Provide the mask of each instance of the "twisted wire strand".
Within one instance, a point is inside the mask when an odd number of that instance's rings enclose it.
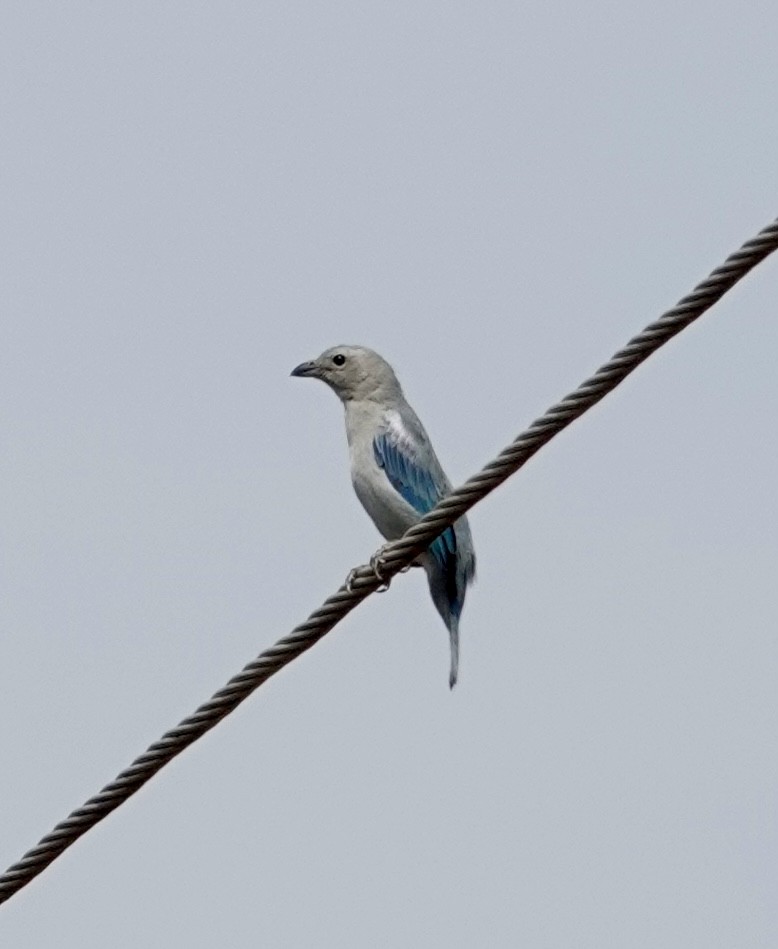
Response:
[[[746,243],[674,307],[644,329],[585,382],[538,418],[491,462],[445,498],[403,536],[380,550],[382,578],[390,579],[451,524],[523,466],[545,444],[605,396],[648,357],[705,312],[752,269],[778,248],[778,218]],[[314,645],[365,598],[377,590],[382,581],[368,564],[357,569],[348,588],[343,585],[291,632],[250,662],[208,701],[164,735],[99,792],[60,823],[0,877],[0,903],[5,902],[38,875],[80,837],[128,799],[169,762],[229,714],[270,677]]]

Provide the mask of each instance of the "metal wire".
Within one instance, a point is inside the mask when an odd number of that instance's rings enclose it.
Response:
[[[445,498],[401,538],[382,550],[382,575],[392,577],[454,521],[523,466],[546,443],[605,396],[648,357],[707,310],[752,269],[778,247],[778,219],[734,253],[673,308],[643,330],[581,386],[552,407],[479,472]],[[349,590],[344,585],[290,633],[250,662],[207,702],[154,743],[112,782],[61,822],[34,847],[0,877],[0,903],[7,900],[40,873],[80,837],[128,799],[171,760],[227,716],[256,689],[295,658],[309,649],[381,584],[370,565],[363,565],[356,571]]]

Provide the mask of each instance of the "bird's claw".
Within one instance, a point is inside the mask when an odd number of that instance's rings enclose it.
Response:
[[[391,578],[385,577],[384,572],[387,565],[383,555],[385,550],[388,545],[385,545],[370,557],[369,566],[372,570],[375,577],[379,580],[380,584],[375,592],[382,593],[387,591],[390,586]],[[355,567],[349,573],[345,581],[345,587],[348,593],[353,592],[353,585],[361,567]],[[422,565],[416,562],[412,562],[399,569],[398,573],[408,573],[412,567]]]
[[[380,584],[376,591],[378,593],[386,592],[390,586],[390,579],[385,578],[382,572],[386,565],[385,561],[382,555],[383,548],[370,558],[369,564]]]
[[[380,582],[379,587],[375,591],[379,593],[386,592],[389,588],[390,584],[390,580],[383,575],[383,569],[387,566],[382,555],[383,548],[370,558],[369,565],[375,576]],[[361,568],[357,567],[349,571],[344,584],[346,589],[349,593],[353,592],[354,586],[354,582]],[[409,568],[403,568],[402,572],[404,572]]]

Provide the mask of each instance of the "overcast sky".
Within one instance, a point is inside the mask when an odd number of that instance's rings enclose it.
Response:
[[[351,491],[341,405],[320,383],[288,378],[292,367],[337,342],[368,344],[391,361],[454,483],[459,483],[778,213],[778,8],[770,4],[404,2],[55,3],[7,0],[0,6],[2,538],[0,638],[0,871],[262,650],[304,618],[381,540]],[[247,947],[772,947],[778,944],[778,513],[777,509],[778,259],[769,261],[471,513],[480,574],[463,614],[460,685],[448,692],[448,636],[416,571],[367,602],[0,909],[0,943],[12,948]]]

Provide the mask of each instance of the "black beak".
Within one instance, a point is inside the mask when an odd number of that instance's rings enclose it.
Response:
[[[300,364],[293,369],[290,376],[297,377],[306,377],[315,376],[317,373],[317,369],[316,364],[312,361],[308,361]]]

